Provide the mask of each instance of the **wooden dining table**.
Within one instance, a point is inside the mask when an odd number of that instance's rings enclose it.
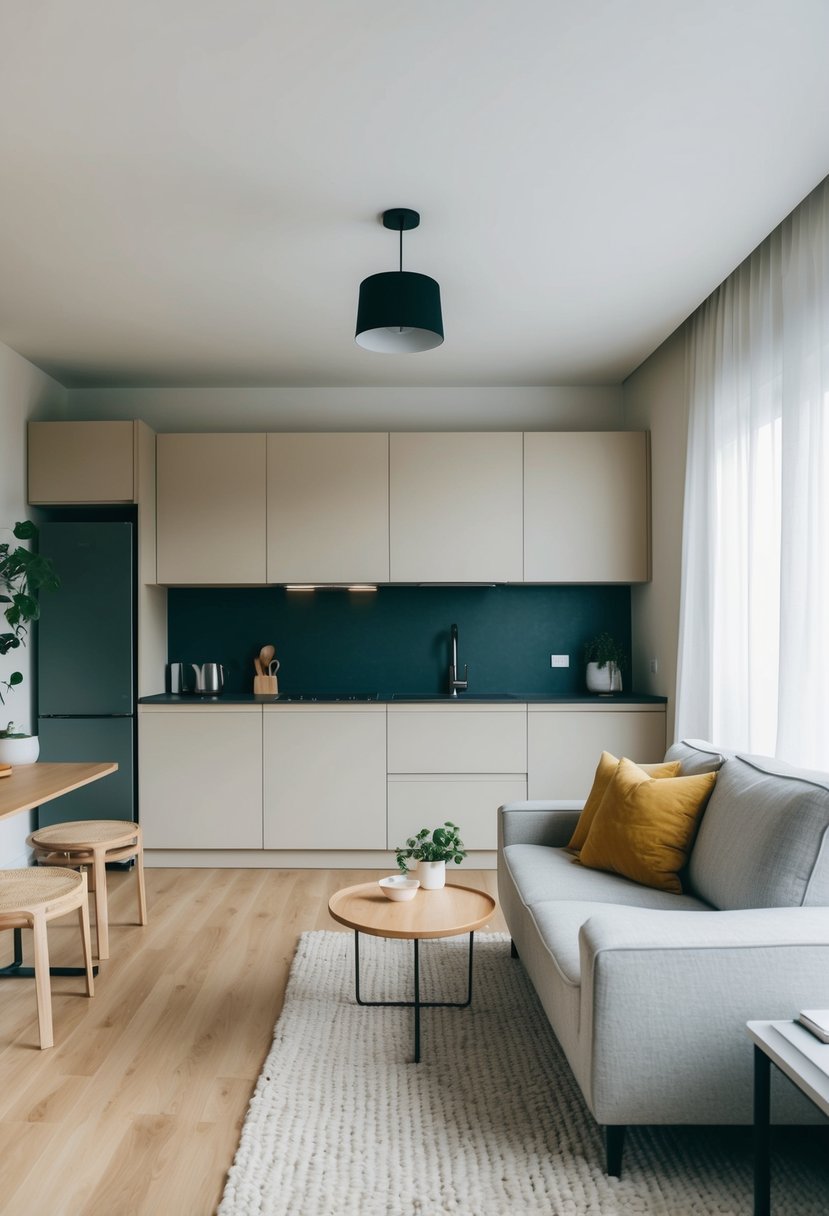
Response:
[[[9,775],[0,778],[0,820],[25,812],[117,771],[119,765],[114,762],[81,762],[75,763],[39,762],[34,764],[15,766]],[[14,929],[14,957],[12,963],[0,969],[0,978],[31,978],[34,974],[33,968],[22,967],[22,937],[20,929]],[[85,975],[84,968],[56,967],[50,969],[52,975]]]

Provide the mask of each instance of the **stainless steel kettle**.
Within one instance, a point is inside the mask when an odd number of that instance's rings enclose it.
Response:
[[[186,671],[188,691],[192,691],[195,695],[214,696],[221,694],[224,685],[225,675],[225,670],[222,664],[214,662],[207,662],[202,664],[185,664]]]

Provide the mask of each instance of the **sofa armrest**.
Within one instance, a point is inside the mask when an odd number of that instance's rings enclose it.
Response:
[[[744,1025],[750,1019],[793,1019],[803,1007],[829,1007],[829,908],[806,907],[729,911],[671,912],[614,906],[590,916],[581,928],[579,938],[582,984],[582,1032],[592,1048],[588,1103],[601,1122],[637,1122],[637,1111],[647,1110],[649,1122],[705,1122],[710,1101],[714,1103],[720,1121],[749,1122],[751,1107],[751,1058]],[[652,1083],[655,1077],[672,1077],[682,1101]]]
[[[499,850],[510,844],[536,844],[554,847],[565,847],[573,834],[584,800],[534,800],[506,804],[498,808],[498,846]]]

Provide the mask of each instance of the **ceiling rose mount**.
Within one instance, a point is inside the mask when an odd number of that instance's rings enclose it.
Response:
[[[420,223],[420,213],[408,208],[393,208],[382,212],[383,227],[399,232],[399,270],[371,275],[360,284],[355,341],[364,349],[381,353],[411,353],[432,349],[444,341],[439,284],[429,276],[402,270],[402,233],[417,228]]]

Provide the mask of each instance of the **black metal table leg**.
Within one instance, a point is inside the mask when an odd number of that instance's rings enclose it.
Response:
[[[441,1001],[421,1001],[420,996],[420,975],[419,938],[413,938],[414,954],[414,1000],[385,1000],[379,1001],[362,999],[360,989],[360,967],[359,930],[354,930],[355,954],[355,999],[357,1004],[364,1006],[414,1008],[414,1063],[420,1063],[420,1013],[423,1008],[467,1008],[471,1005],[473,988],[474,930],[469,935],[468,972],[467,994],[466,1000],[461,1002]]]
[[[0,969],[0,978],[35,978],[35,972],[33,967],[25,967],[21,964],[23,960],[22,943],[22,930],[16,927],[13,931],[14,945],[14,955],[13,962]],[[50,967],[50,976],[85,976],[87,970],[83,967]],[[92,967],[93,976],[97,976],[99,969],[97,964]]]
[[[770,1216],[770,1080],[771,1060],[759,1046],[754,1045],[754,1216]]]

